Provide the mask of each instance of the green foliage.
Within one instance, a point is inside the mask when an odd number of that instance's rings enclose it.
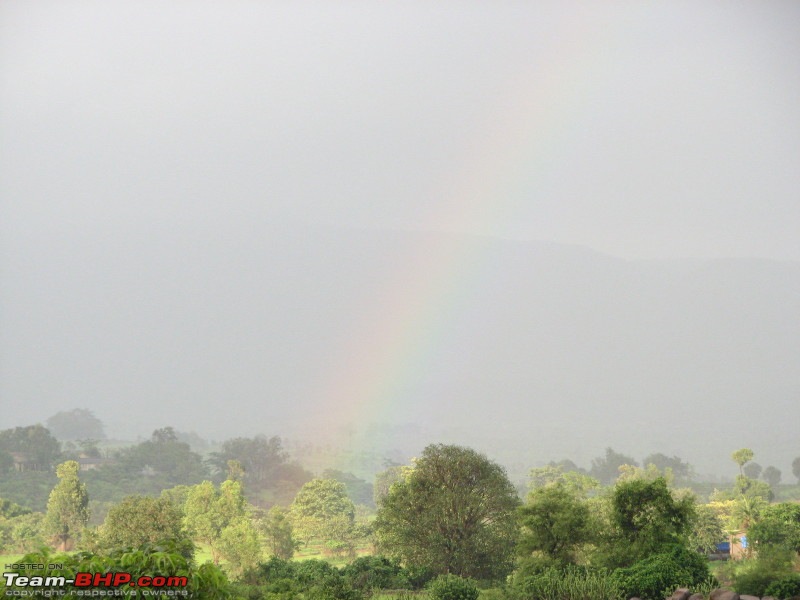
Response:
[[[375,506],[380,506],[381,501],[387,496],[392,485],[403,480],[410,472],[410,467],[395,465],[387,468],[383,471],[376,474],[373,489],[373,500]]]
[[[516,575],[512,577],[508,590],[509,597],[515,600],[528,600],[532,598],[539,600],[624,600],[621,594],[618,583],[604,570],[594,570],[582,567],[570,566],[566,568],[559,568],[551,567],[524,575]]]
[[[346,487],[348,497],[357,505],[363,505],[375,508],[374,500],[373,485],[351,473],[330,469],[326,469],[322,474],[322,479],[334,479],[343,483]]]
[[[567,563],[575,562],[577,550],[591,539],[592,528],[589,507],[558,479],[557,482],[535,489],[529,494],[527,504],[519,508],[519,514],[522,531],[518,547],[519,554],[524,555],[538,552],[558,562]]]
[[[272,555],[290,561],[298,547],[299,543],[294,537],[293,526],[286,510],[279,506],[274,506],[266,513],[260,512],[256,521],[257,530],[264,536],[268,549]]]
[[[207,477],[208,473],[200,455],[192,451],[189,444],[178,441],[177,435],[171,427],[154,430],[150,440],[122,450],[116,456],[119,466],[117,478],[135,476],[157,477],[160,485],[159,490],[182,484],[189,485],[198,483]],[[106,473],[114,473],[115,469]]]
[[[29,552],[46,544],[42,532],[43,514],[38,512],[24,512],[7,518],[0,516],[0,552]]]
[[[511,570],[514,545],[517,536],[516,509],[519,503],[516,493],[503,468],[473,450],[457,446],[433,445],[427,447],[406,479],[395,483],[382,501],[375,524],[379,547],[410,566],[426,569],[438,574],[452,573],[463,576],[489,580],[503,577]]]
[[[561,465],[555,464],[550,464],[543,467],[531,469],[529,473],[529,488],[533,490],[558,483],[568,491],[579,497],[584,497],[591,491],[595,489],[600,485],[598,480],[586,474],[575,470],[565,471]]]
[[[375,578],[369,576],[371,564],[359,564],[348,570],[340,571],[325,561],[313,560],[293,562],[273,557],[268,561],[246,572],[245,579],[250,587],[246,588],[247,598],[263,598],[273,600],[291,600],[299,597],[322,600],[363,600],[367,592],[372,590],[365,584]]]
[[[691,551],[682,546],[674,546],[667,552],[653,555],[629,567],[617,569],[612,575],[613,580],[617,583],[625,598],[636,596],[645,600],[660,600],[677,588],[684,587],[691,589],[708,581],[710,577],[707,560],[699,554]]]
[[[38,424],[33,426],[21,427],[0,431],[0,451],[10,454],[16,454],[20,462],[22,470],[43,471],[49,471],[52,466],[59,458],[61,453],[60,444],[44,426]]]
[[[734,587],[738,593],[757,596],[766,595],[766,590],[772,583],[792,575],[792,563],[793,553],[783,548],[777,547],[768,547],[759,550],[757,557],[744,560],[737,565],[734,577]]]
[[[760,519],[762,514],[768,505],[767,500],[759,495],[743,495],[736,498],[731,515],[731,525],[733,529],[742,529],[747,530]]]
[[[677,456],[669,457],[661,453],[654,453],[646,457],[642,463],[645,467],[652,464],[659,470],[663,472],[669,469],[678,483],[686,484],[693,479],[694,475],[691,465],[683,461]]]
[[[45,512],[48,498],[53,487],[59,482],[54,472],[34,471],[25,471],[21,472],[13,471],[0,476],[0,496],[28,509]]]
[[[618,482],[611,497],[609,521],[611,530],[604,536],[604,547],[600,548],[597,557],[601,565],[612,567],[629,566],[661,551],[664,547],[675,544],[685,545],[694,517],[695,499],[689,495],[676,500],[662,477],[651,481],[636,479]]]
[[[743,467],[743,471],[745,476],[751,479],[758,479],[763,471],[763,467],[759,464],[754,462],[750,462]]]
[[[90,410],[84,409],[74,409],[69,411],[63,411],[59,412],[47,419],[46,424],[47,428],[54,436],[60,440],[98,440],[105,439],[103,424]]]
[[[737,475],[734,487],[734,493],[739,496],[756,497],[763,498],[767,503],[773,500],[773,493],[769,486],[766,482],[753,479],[745,475]]]
[[[695,509],[695,514],[692,520],[691,531],[689,538],[689,547],[696,550],[707,553],[714,551],[717,543],[726,539],[726,535],[723,522],[715,511],[710,507],[706,505],[698,505]]]
[[[10,452],[4,449],[0,448],[0,476],[8,473],[13,470],[14,466],[14,459]]]
[[[44,577],[53,576],[62,576],[73,579],[77,572],[130,572],[134,580],[141,576],[186,576],[189,584],[186,589],[192,597],[208,600],[232,600],[232,592],[225,574],[217,567],[207,563],[197,568],[191,560],[180,554],[171,543],[155,545],[147,545],[136,548],[118,548],[106,554],[97,554],[86,552],[52,554],[48,548],[26,555],[17,561],[22,564],[42,564],[48,567],[35,573]],[[58,569],[49,569],[50,564],[63,565]],[[0,591],[4,591],[3,583],[0,583]],[[99,586],[97,589],[113,589]],[[125,592],[130,590],[125,586]],[[27,574],[28,572],[14,571]]]
[[[228,480],[222,483],[218,489],[208,480],[189,489],[184,507],[183,523],[190,534],[210,547],[214,563],[218,565],[220,558],[226,558],[232,573],[239,574],[249,567],[254,566],[259,558],[260,548],[256,531],[247,515],[246,505],[240,483]]]
[[[338,544],[348,544],[352,538],[352,531],[355,519],[355,506],[349,498],[344,483],[331,479],[314,479],[301,487],[290,508],[290,513],[294,531],[298,538],[306,543],[314,539],[318,539],[330,544],[335,549]]]
[[[181,511],[166,499],[158,499],[142,496],[129,496],[109,510],[100,532],[100,545],[105,548],[126,547],[136,547],[148,544],[156,544],[164,540],[171,540],[179,546],[181,554],[188,558],[192,556],[194,551],[193,545],[183,528]]]
[[[381,556],[364,556],[356,559],[341,570],[342,575],[350,580],[353,586],[363,590],[384,589],[411,589],[411,582],[407,573],[398,561]]]
[[[598,457],[592,460],[592,465],[589,474],[605,485],[610,485],[615,481],[619,474],[619,468],[624,465],[638,466],[638,463],[631,457],[615,452],[612,448],[608,447],[605,451],[604,457]]]
[[[219,451],[211,454],[208,460],[217,477],[222,478],[227,472],[229,460],[238,461],[244,471],[243,480],[244,486],[250,499],[268,492],[272,502],[289,503],[302,485],[312,479],[312,475],[296,463],[290,462],[279,437],[257,436],[253,438],[234,438],[225,441]]]
[[[780,484],[782,476],[782,472],[774,466],[767,466],[761,474],[762,479],[772,488],[776,487]]]
[[[470,579],[451,574],[445,574],[437,577],[430,582],[427,587],[431,600],[478,600],[479,592],[476,582]]]
[[[88,522],[89,517],[88,508],[88,495],[85,484],[78,479],[79,464],[74,461],[67,461],[57,466],[56,473],[60,481],[53,489],[48,500],[47,510],[43,525],[44,532],[57,538],[65,550],[69,539],[75,539]]]
[[[800,574],[793,574],[774,581],[765,588],[764,595],[780,599],[800,596]]]
[[[8,500],[0,498],[0,518],[12,518],[27,514],[31,512],[30,510]]]
[[[768,506],[764,509],[759,521],[752,526],[748,532],[748,539],[752,540],[759,548],[766,546],[777,546],[785,548],[796,553],[800,553],[800,505],[793,503],[781,503]]]
[[[739,466],[740,470],[740,475],[744,475],[743,466],[754,458],[754,453],[751,449],[747,448],[743,448],[733,452],[731,456],[735,463]]]
[[[240,517],[235,519],[221,530],[218,545],[220,554],[227,560],[229,572],[234,576],[239,576],[247,569],[254,567],[261,558],[261,548],[257,533],[249,519],[244,517]]]

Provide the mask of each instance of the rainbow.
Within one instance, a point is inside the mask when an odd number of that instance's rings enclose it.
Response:
[[[590,116],[595,95],[607,85],[606,78],[611,65],[598,59],[594,50],[608,41],[597,38],[614,35],[588,26],[589,15],[568,15],[552,38],[560,41],[530,69],[520,73],[497,97],[497,102],[462,153],[457,169],[439,180],[428,195],[434,199],[427,222],[431,231],[457,232],[512,220],[519,208],[534,201],[536,189],[531,189],[530,179],[558,168],[566,170],[564,159]],[[328,408],[318,418],[330,432],[357,424],[391,419],[392,410],[413,385],[424,377],[428,365],[441,345],[444,333],[470,301],[471,291],[479,289],[489,273],[484,269],[485,241],[479,236],[422,236],[427,241],[413,252],[404,269],[393,274],[380,300],[363,320],[346,345],[335,354],[318,395]]]

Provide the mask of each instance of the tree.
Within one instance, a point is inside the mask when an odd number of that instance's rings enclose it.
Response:
[[[516,493],[503,468],[472,449],[448,445],[432,445],[427,447],[406,479],[394,483],[381,503],[375,523],[380,548],[412,566],[427,569],[436,574],[450,573],[482,579],[499,579],[511,571],[517,530],[515,514],[519,502]]]
[[[795,553],[800,553],[800,505],[792,503],[780,503],[763,507],[760,520],[752,526],[748,532],[748,538],[754,542],[759,549],[769,545],[782,547],[790,550]]]
[[[290,508],[290,514],[295,534],[306,544],[314,539],[322,540],[330,547],[336,549],[350,540],[355,518],[355,506],[348,496],[346,486],[341,482],[331,479],[314,479],[301,487]]]
[[[219,541],[220,554],[227,560],[227,567],[231,574],[238,577],[246,570],[255,567],[261,558],[261,548],[257,533],[250,520],[244,517],[240,517],[235,519],[228,525],[222,529]]]
[[[670,469],[676,480],[684,483],[690,481],[693,477],[693,471],[690,464],[682,461],[678,456],[669,457],[661,453],[656,453],[648,456],[644,459],[642,463],[645,468],[652,463],[659,471],[666,472],[666,469]]]
[[[1,475],[10,471],[14,468],[14,460],[11,454],[7,450],[0,449],[0,475]]]
[[[797,478],[799,484],[800,482],[800,455],[793,460],[792,465],[792,471],[793,475]]]
[[[259,531],[263,534],[266,539],[267,545],[272,555],[285,560],[291,560],[298,545],[298,543],[294,536],[292,523],[286,510],[279,506],[274,506],[267,512],[262,514],[257,522]]]
[[[145,544],[154,544],[167,540],[174,542],[184,555],[190,558],[193,553],[193,547],[183,528],[181,511],[166,498],[154,498],[143,496],[128,496],[109,510],[100,532],[101,545],[108,548],[138,547]]]
[[[745,474],[743,468],[746,463],[754,459],[754,453],[751,449],[747,448],[742,448],[732,453],[731,457],[734,461],[739,466],[740,470],[740,475],[744,476]]]
[[[20,465],[21,470],[49,471],[54,463],[58,460],[61,454],[60,444],[44,426],[38,424],[31,426],[21,427],[0,431],[0,450],[11,454],[15,453],[19,455]]]
[[[78,477],[79,464],[74,461],[67,461],[57,466],[56,473],[60,481],[54,488],[51,493],[48,501],[44,527],[46,533],[55,537],[61,542],[62,549],[66,551],[68,541],[75,538],[87,524],[89,516],[88,505],[89,499],[85,484],[80,481]]]
[[[518,548],[520,555],[526,556],[536,552],[562,564],[574,563],[578,549],[591,539],[591,520],[589,508],[582,500],[561,481],[556,481],[547,485],[539,487],[531,491],[526,504],[519,509],[520,522],[522,530]]]
[[[242,479],[246,491],[252,502],[262,505],[269,505],[282,502],[289,503],[302,485],[312,479],[312,475],[295,462],[290,462],[279,437],[257,436],[253,438],[237,438],[225,440],[220,451],[212,453],[207,462],[211,466],[217,477],[223,477],[227,472],[229,461],[238,461],[243,470]]]
[[[46,426],[53,435],[60,440],[100,440],[106,437],[103,424],[92,412],[86,409],[76,409],[59,412],[47,419]]]
[[[346,486],[348,497],[352,500],[354,504],[359,504],[371,507],[374,507],[374,498],[373,485],[349,472],[344,472],[339,470],[327,469],[322,474],[322,478],[327,479],[334,479],[341,482]]]
[[[638,463],[632,457],[621,454],[608,447],[605,451],[605,456],[596,458],[592,460],[592,465],[589,473],[603,484],[608,485],[613,484],[619,474],[619,468],[624,465],[638,466]]]
[[[718,543],[726,539],[726,535],[723,522],[714,509],[707,505],[697,505],[695,516],[692,522],[691,532],[689,538],[689,544],[692,549],[700,551],[704,553],[709,553],[714,551]]]
[[[188,444],[179,441],[175,432],[171,427],[165,427],[154,431],[150,439],[135,446],[119,451],[118,460],[122,469],[129,473],[147,473],[160,479],[163,488],[170,487],[181,484],[194,484],[203,480],[208,474],[206,468],[200,455],[192,451]]]
[[[257,436],[253,438],[237,438],[226,440],[219,452],[211,453],[208,463],[220,474],[226,473],[229,461],[234,460],[238,461],[244,470],[247,483],[257,488],[263,487],[271,481],[275,481],[278,468],[288,460],[288,455],[283,449],[281,439],[276,436],[269,438],[265,436]]]
[[[641,479],[634,479],[617,483],[611,496],[610,513],[610,522],[611,530],[606,538],[608,554],[600,557],[606,566],[617,567],[628,566],[651,555],[659,552],[669,545],[685,545],[695,514],[695,504],[693,496],[674,497],[663,478],[658,478],[652,481]]]
[[[210,547],[213,562],[217,565],[222,557],[227,560],[232,571],[239,573],[247,567],[254,566],[259,557],[258,541],[257,534],[248,516],[247,509],[240,482],[225,480],[218,489],[208,480],[190,488],[185,501],[183,522],[190,534]]]
[[[379,506],[382,500],[387,496],[392,485],[404,479],[411,471],[411,467],[396,465],[390,465],[385,470],[376,474],[373,489],[373,498],[375,506]]]
[[[566,490],[580,497],[585,497],[592,490],[596,489],[600,484],[598,480],[584,473],[572,470],[565,472],[560,464],[552,463],[546,466],[531,469],[529,473],[529,489],[534,490],[550,485],[558,483],[564,486]]]
[[[760,495],[751,495],[743,494],[735,501],[732,512],[732,525],[736,528],[746,531],[761,518],[762,513],[768,505],[767,499]]]
[[[734,491],[736,495],[741,496],[749,496],[747,497],[759,496],[767,501],[771,501],[774,495],[768,483],[747,477],[746,475],[737,475],[734,486]]]
[[[762,473],[762,466],[755,462],[750,462],[743,467],[743,471],[745,476],[751,479],[758,479]]]
[[[777,487],[780,483],[782,475],[780,470],[773,466],[768,466],[762,471],[761,476],[764,481],[765,481],[773,488]]]

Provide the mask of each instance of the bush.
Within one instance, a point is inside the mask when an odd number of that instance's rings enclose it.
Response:
[[[770,585],[786,578],[792,574],[792,552],[783,548],[767,547],[760,550],[757,558],[742,561],[738,567],[734,579],[734,587],[738,593],[757,596],[766,596],[766,590]]]
[[[473,580],[460,577],[452,574],[439,576],[429,583],[428,588],[431,600],[477,600],[479,595],[479,590],[476,584]]]
[[[303,596],[308,600],[364,600],[365,596],[364,592],[354,587],[351,582],[337,573],[324,577],[324,579],[306,590]]]
[[[676,546],[667,552],[654,555],[637,563],[630,567],[618,569],[613,572],[612,577],[619,586],[625,597],[637,596],[645,600],[659,600],[669,595],[678,587],[692,588],[706,583],[711,578],[706,558],[681,546]]]
[[[557,568],[553,567],[540,571],[533,575],[522,576],[516,575],[512,578],[508,591],[511,598],[522,600],[533,598],[537,600],[618,600],[621,596],[618,584],[606,570],[596,570],[575,566],[569,566],[564,568]]]
[[[771,596],[782,599],[796,596],[800,596],[800,575],[791,575],[775,581],[768,586],[765,591],[765,596]]]
[[[411,584],[407,572],[397,562],[381,556],[365,556],[357,559],[340,570],[342,575],[351,582],[354,587],[364,590],[379,589],[411,589]]]

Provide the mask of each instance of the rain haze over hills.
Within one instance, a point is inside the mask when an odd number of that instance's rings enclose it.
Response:
[[[797,453],[800,403],[800,5],[793,3],[488,3],[10,2],[0,6],[0,429],[44,421],[59,410],[90,408],[119,439],[135,439],[167,424],[214,440],[261,433],[410,456],[428,443],[451,441],[479,448],[506,464],[530,466],[566,457],[585,465],[608,445],[639,458],[652,452],[676,453],[704,472],[728,472],[730,451],[749,445],[763,463],[786,468]]]

